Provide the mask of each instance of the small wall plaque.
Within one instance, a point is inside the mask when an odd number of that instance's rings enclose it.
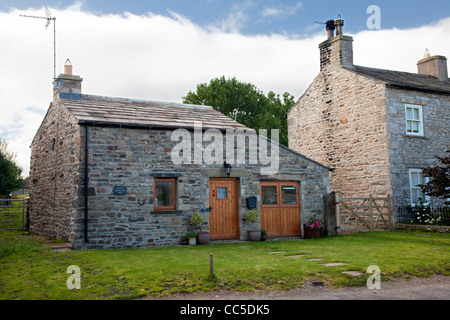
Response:
[[[125,195],[127,194],[126,187],[127,186],[114,186],[113,189],[113,194],[116,195]]]

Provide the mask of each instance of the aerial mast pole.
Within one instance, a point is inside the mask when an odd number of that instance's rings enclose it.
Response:
[[[56,18],[51,15],[50,11],[46,6],[45,9],[46,17],[37,16],[25,15],[19,15],[22,17],[34,18],[39,19],[46,19],[47,21],[45,28],[46,30],[52,21],[53,21],[54,30],[54,35],[53,40],[54,48],[53,75],[53,82],[54,88],[56,85]]]

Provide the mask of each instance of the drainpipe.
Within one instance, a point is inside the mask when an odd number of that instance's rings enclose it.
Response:
[[[89,184],[88,179],[88,162],[89,142],[88,144],[89,138],[89,128],[87,124],[85,126],[85,209],[84,230],[85,235],[84,233],[85,242],[89,242],[88,237],[88,188]]]

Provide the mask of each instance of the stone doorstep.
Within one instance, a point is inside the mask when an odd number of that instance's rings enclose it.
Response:
[[[48,246],[52,248],[51,251],[58,252],[63,252],[72,251],[73,247],[73,245],[69,243],[49,243],[45,245]]]

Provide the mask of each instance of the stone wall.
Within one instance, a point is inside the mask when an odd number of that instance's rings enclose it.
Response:
[[[209,177],[227,177],[222,163],[209,165],[204,164],[174,164],[171,158],[171,152],[176,143],[171,141],[172,131],[166,130],[89,126],[89,206],[88,243],[84,243],[84,227],[78,223],[75,248],[124,248],[179,244],[181,236],[191,230],[190,218],[194,211],[200,211],[207,221],[201,229],[208,230],[209,212]],[[240,238],[246,240],[248,227],[242,220],[243,215],[247,212],[246,197],[259,195],[259,180],[295,180],[300,182],[301,210],[302,222],[314,214],[323,215],[323,195],[329,192],[328,169],[284,147],[280,147],[280,168],[278,173],[271,177],[261,175],[260,165],[242,164],[234,164],[231,177],[238,177],[240,228]],[[155,177],[168,175],[177,177],[177,210],[170,212],[158,212],[153,209],[153,187]],[[123,186],[127,188],[126,195],[113,195],[113,186]],[[80,186],[84,185],[84,178],[80,177]],[[79,217],[85,208],[79,207]],[[80,195],[80,204],[84,201]]]
[[[446,150],[450,150],[450,130],[449,126],[450,120],[450,96],[416,91],[393,89],[391,88],[386,91],[388,110],[391,171],[392,177],[394,205],[399,206],[409,205],[410,193],[409,169],[422,169],[428,167],[437,165],[438,162],[435,156],[446,157]],[[412,136],[406,134],[405,104],[422,105],[424,126],[424,136]],[[431,198],[431,204],[434,206],[442,206],[444,201],[435,198]]]
[[[57,101],[52,103],[42,123],[35,136],[31,146],[30,185],[30,197],[29,201],[30,227],[33,233],[67,240],[73,243],[75,236],[75,229],[76,209],[78,205],[79,161],[81,144],[79,127],[75,118],[67,109]]]
[[[335,64],[325,66],[301,98],[288,114],[289,147],[309,157],[334,169],[330,176],[331,189],[344,197],[376,195],[385,195],[391,192],[387,123],[385,88],[383,83],[369,80]]]

